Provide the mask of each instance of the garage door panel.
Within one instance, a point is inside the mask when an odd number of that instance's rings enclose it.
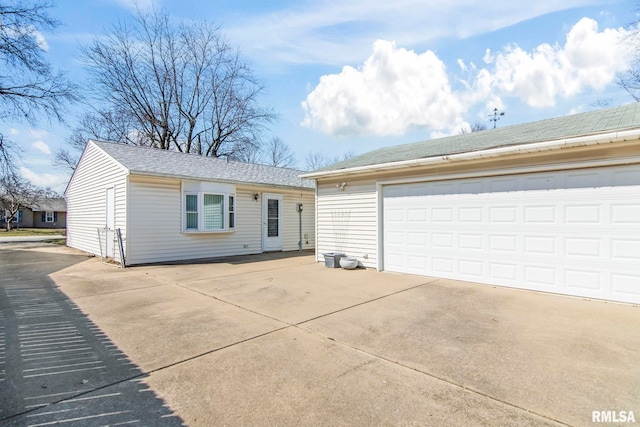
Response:
[[[582,296],[640,303],[640,202],[640,165],[504,177],[478,178],[435,183],[412,183],[408,189],[403,185],[383,186],[383,268],[388,270]]]
[[[508,281],[513,282],[514,286],[516,284],[518,277],[518,264],[498,263],[491,263],[489,267],[490,271],[490,277],[502,281]]]
[[[556,256],[557,254],[556,250],[558,238],[554,236],[526,235],[524,238],[524,255],[545,255]]]
[[[577,270],[573,269],[567,269],[564,271],[565,277],[565,287],[572,288],[577,290],[598,291],[603,291],[602,275],[601,271],[581,269]]]
[[[551,224],[556,223],[557,219],[557,205],[531,205],[524,207],[524,220],[526,224]]]
[[[568,225],[575,224],[600,224],[602,217],[601,212],[602,206],[598,204],[572,204],[564,206],[564,223]]]
[[[628,224],[640,224],[640,204],[631,204],[613,203],[611,206],[611,220],[613,224],[627,225]]]
[[[640,290],[638,285],[640,282],[640,274],[635,274],[614,273],[612,276],[612,290],[614,295],[618,295],[622,298],[619,299],[625,299],[624,297],[628,296],[632,298],[640,298]]]
[[[484,236],[481,234],[465,234],[461,233],[459,236],[459,241],[458,248],[465,250],[481,250],[484,248],[483,239]]]
[[[601,239],[593,238],[578,238],[569,237],[565,238],[564,253],[567,257],[590,257],[598,259],[602,255],[601,250]]]
[[[557,277],[557,268],[553,267],[549,267],[542,265],[524,265],[524,288],[537,289],[548,291],[554,291],[558,284]]]

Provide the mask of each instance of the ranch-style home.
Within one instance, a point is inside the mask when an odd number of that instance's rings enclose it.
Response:
[[[268,252],[313,249],[315,245],[314,181],[298,178],[301,171],[200,156],[100,141],[88,141],[65,192],[67,203],[67,246],[122,262],[121,252],[128,265]]]
[[[461,280],[583,297],[640,303],[640,102],[629,105],[507,127],[465,134],[377,150],[301,176],[316,180],[317,257],[320,262],[323,253],[338,251],[357,258],[362,265],[382,270]]]
[[[64,229],[66,226],[66,203],[64,198],[57,197],[51,198],[41,198],[34,203],[28,206],[24,206],[18,210],[13,219],[11,226],[18,228],[47,228]],[[0,228],[6,228],[6,213],[2,211],[0,214]]]

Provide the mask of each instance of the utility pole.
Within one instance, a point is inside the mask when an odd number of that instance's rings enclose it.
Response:
[[[493,112],[494,113],[489,115],[491,121],[494,123],[493,127],[495,130],[497,122],[500,118],[500,116],[504,116],[505,114],[505,112],[498,112],[498,108],[494,108]]]

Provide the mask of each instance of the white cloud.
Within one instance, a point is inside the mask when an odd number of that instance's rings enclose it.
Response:
[[[34,185],[41,187],[48,187],[56,191],[61,192],[65,189],[67,183],[70,177],[66,174],[58,174],[44,173],[40,174],[25,167],[20,167],[19,171],[21,176],[30,181]]]
[[[468,66],[462,58],[457,60],[457,65],[467,78],[452,81],[444,64],[433,51],[420,53],[396,47],[395,43],[379,40],[374,44],[371,56],[358,69],[346,65],[339,74],[324,75],[302,104],[306,114],[302,125],[333,135],[401,135],[413,127],[429,128],[435,135],[454,132],[464,125],[463,114],[475,105],[481,104],[484,110],[504,109],[503,97],[516,97],[529,106],[539,108],[553,106],[559,97],[566,99],[588,91],[600,91],[613,82],[617,72],[626,69],[631,56],[619,39],[627,33],[622,28],[599,31],[597,21],[584,17],[569,30],[564,46],[541,44],[529,52],[514,44],[494,52],[487,49],[484,56],[485,67]]]
[[[444,64],[431,50],[420,54],[408,50],[396,48],[395,43],[381,40],[374,43],[372,54],[358,70],[346,65],[341,73],[322,76],[319,83],[302,104],[306,114],[302,124],[335,135],[399,135],[411,127],[426,127],[437,130],[450,129],[459,125],[462,121],[463,107],[452,93]]]
[[[434,40],[452,38],[460,39],[490,32],[550,13],[582,6],[592,6],[595,0],[538,0],[525,7],[519,2],[506,2],[491,4],[461,0],[451,0],[444,2],[437,0],[398,0],[391,2],[373,2],[369,0],[355,0],[338,2],[331,0],[317,0],[309,2],[298,2],[295,7],[282,6],[281,10],[270,10],[261,14],[248,15],[244,12],[239,20],[225,23],[225,32],[235,44],[242,46],[244,52],[254,59],[268,64],[289,63],[319,63],[336,65],[354,63],[365,56],[373,40],[379,39],[394,40],[401,46],[424,46]],[[128,3],[128,0],[117,0],[121,3]]]
[[[627,68],[630,55],[620,40],[627,32],[623,29],[606,29],[600,32],[596,21],[588,18],[583,18],[573,26],[567,35],[565,46],[541,44],[533,52],[527,52],[516,45],[509,46],[501,52],[492,54],[487,50],[484,61],[493,67],[479,71],[474,87],[485,94],[498,92],[504,95],[515,96],[528,105],[534,107],[548,107],[554,105],[558,97],[569,98],[587,90],[601,90],[613,81],[617,73]]]
[[[51,155],[51,151],[50,148],[45,142],[41,141],[37,141],[32,144],[33,148],[40,151],[45,154],[50,155]]]

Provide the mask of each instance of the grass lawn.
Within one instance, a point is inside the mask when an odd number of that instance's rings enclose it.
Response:
[[[0,237],[17,236],[35,236],[50,235],[53,237],[66,236],[66,229],[43,229],[27,228],[13,229],[9,232],[6,231],[6,227],[0,230]]]

